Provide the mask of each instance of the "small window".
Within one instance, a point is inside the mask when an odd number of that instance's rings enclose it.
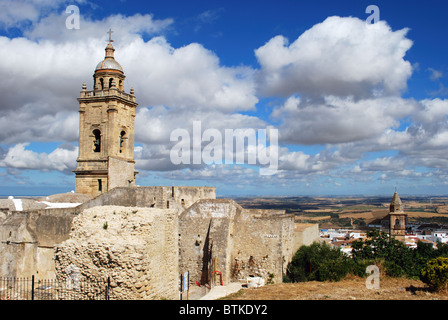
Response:
[[[101,150],[101,134],[100,130],[96,129],[93,132],[94,138],[94,142],[93,151],[96,152],[100,152]]]
[[[110,78],[109,81],[109,88],[112,88],[113,82],[113,78]]]
[[[183,199],[181,199],[181,205],[184,206],[185,206],[185,200]]]
[[[120,136],[119,144],[120,150],[119,152],[122,153],[123,151],[124,145],[124,141],[126,133],[125,131],[121,131]]]
[[[104,90],[104,82],[103,78],[100,78],[100,82],[101,90]]]
[[[100,179],[98,179],[98,191],[101,192],[102,192],[102,180]]]
[[[169,209],[169,201],[167,201],[167,209]]]

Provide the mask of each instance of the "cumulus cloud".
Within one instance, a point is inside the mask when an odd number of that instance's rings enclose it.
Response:
[[[40,20],[42,16],[48,14],[63,5],[68,3],[73,4],[86,3],[82,0],[75,1],[59,0],[45,1],[35,0],[2,0],[0,3],[0,27],[7,28],[23,28]]]
[[[117,15],[111,16],[99,21],[83,20],[83,27],[78,30],[65,29],[64,14],[52,14],[36,22],[33,28],[26,31],[27,38],[23,37],[15,38],[0,37],[0,73],[9,79],[0,83],[0,122],[4,125],[0,134],[0,143],[22,143],[30,141],[77,141],[78,98],[82,82],[86,82],[89,88],[93,87],[92,75],[96,64],[104,58],[106,31],[109,27],[120,29],[115,38],[116,51],[115,56],[118,62],[122,64],[127,78],[125,85],[126,90],[134,86],[140,110],[150,106],[167,106],[171,109],[188,109],[183,114],[183,119],[195,110],[230,113],[242,110],[253,110],[257,100],[252,79],[253,69],[242,67],[222,67],[216,55],[199,44],[193,43],[180,48],[174,48],[162,36],[146,41],[141,38],[142,33],[152,34],[161,32],[171,24],[171,19],[156,20],[150,15],[136,15],[128,17]],[[166,117],[162,124],[169,131],[172,126]],[[137,132],[137,137],[143,137],[148,134]],[[138,130],[145,130],[145,126],[138,126]]]
[[[290,44],[284,36],[276,36],[254,51],[260,65],[259,70],[244,66],[223,66],[215,53],[197,42],[176,48],[162,35],[174,25],[173,19],[155,19],[153,15],[110,16],[98,21],[82,16],[80,30],[69,30],[64,27],[67,14],[31,1],[22,0],[17,3],[27,10],[21,13],[5,9],[0,15],[4,25],[23,27],[23,37],[14,38],[0,37],[0,73],[9,80],[0,83],[0,144],[0,166],[12,173],[22,169],[51,170],[69,173],[76,165],[77,147],[64,143],[48,154],[29,150],[28,141],[76,142],[78,137],[78,96],[83,81],[91,90],[93,69],[103,58],[107,30],[112,27],[116,59],[122,65],[127,78],[125,84],[126,91],[134,87],[138,104],[136,122],[135,150],[136,168],[144,175],[146,171],[156,171],[167,179],[225,182],[242,180],[241,184],[258,184],[288,185],[293,181],[307,184],[318,175],[331,177],[333,186],[344,175],[360,180],[363,175],[383,175],[383,180],[393,176],[418,177],[415,167],[437,168],[439,177],[447,177],[448,128],[447,121],[448,100],[428,99],[417,101],[400,97],[412,72],[412,65],[403,58],[413,42],[406,38],[407,29],[393,31],[383,20],[371,26],[356,18],[331,17],[307,30]],[[285,145],[278,150],[279,172],[274,176],[260,176],[256,167],[235,165],[174,165],[170,160],[170,151],[175,142],[170,141],[170,133],[178,127],[187,130],[192,137],[192,121],[201,121],[203,131],[212,127],[224,136],[224,130],[241,128],[264,129],[270,126],[269,120],[278,125],[280,142]],[[283,100],[274,107],[268,120],[262,120],[256,113],[259,99],[263,96],[280,96]],[[363,160],[368,153],[396,150],[395,155],[383,156],[375,160]],[[319,152],[300,150],[300,145],[322,145]],[[432,70],[432,77],[440,80],[441,74]],[[67,3],[61,0],[57,4],[60,8]]]
[[[313,101],[305,101],[299,97],[293,95],[281,106],[274,109],[272,116],[283,120],[280,129],[280,139],[286,142],[300,144],[333,144],[364,140],[382,134],[385,130],[398,126],[400,119],[409,115],[416,110],[414,101],[396,97],[372,98],[355,101],[352,97],[346,97],[326,96],[321,103]]]
[[[60,146],[50,153],[38,153],[31,150],[27,150],[28,143],[22,143],[14,146],[9,149],[5,156],[0,162],[0,167],[9,168],[48,171],[54,170],[70,174],[72,169],[74,170],[78,153],[78,148],[67,148],[63,146]]]
[[[385,21],[380,21],[371,26],[358,18],[338,17],[330,17],[321,23],[314,25],[290,45],[285,37],[277,36],[268,41],[265,45],[254,51],[262,69],[259,74],[259,86],[262,93],[269,95],[275,95],[288,96],[295,93],[306,95],[319,96],[323,94],[331,95],[363,97],[380,94],[384,95],[397,94],[406,88],[406,82],[412,72],[412,65],[403,59],[406,52],[412,45],[412,41],[406,38],[407,29],[392,31]]]
[[[194,122],[198,125],[195,130],[200,130],[201,149],[197,152],[202,152],[203,148],[211,142],[211,138],[207,138],[204,134],[205,130],[212,129],[222,137],[222,145],[223,157],[225,157],[224,151],[225,137],[225,131],[250,128],[254,130],[267,128],[268,124],[256,117],[235,113],[229,114],[221,112],[217,110],[213,111],[192,110],[184,109],[178,110],[160,106],[151,108],[142,108],[137,110],[136,121],[136,140],[143,145],[136,154],[136,165],[138,169],[153,170],[158,171],[179,170],[188,167],[195,170],[201,169],[204,164],[194,164],[192,160],[186,165],[177,165],[172,163],[170,159],[170,150],[178,141],[170,141],[171,133],[176,129],[182,129],[188,136],[188,144],[191,148],[190,159],[193,159],[193,143],[194,136],[193,134]],[[250,152],[247,143],[244,151]]]
[[[253,110],[258,99],[255,95],[255,88],[252,80],[253,70],[247,67],[226,67],[220,66],[219,60],[216,55],[199,44],[193,43],[180,48],[174,48],[162,37],[156,37],[147,42],[138,39],[119,49],[120,55],[119,61],[125,67],[125,71],[132,84],[135,88],[140,102],[145,105],[167,105],[173,108],[206,109],[230,112],[240,110]]]
[[[79,29],[66,28],[66,22],[68,18],[70,22],[70,13],[66,13],[65,10],[61,13],[52,13],[36,22],[33,27],[24,31],[24,35],[29,39],[36,40],[43,40],[41,39],[51,40],[59,43],[64,42],[84,42],[88,39],[105,39],[106,33],[112,27],[112,38],[115,42],[123,44],[131,41],[143,35],[151,36],[165,32],[173,23],[173,19],[169,18],[165,19],[155,19],[152,14],[135,14],[131,16],[126,16],[119,14],[111,15],[100,20],[92,20],[81,12],[80,14]]]

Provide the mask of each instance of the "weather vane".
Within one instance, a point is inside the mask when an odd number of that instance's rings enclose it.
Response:
[[[109,41],[108,39],[109,43],[114,41],[111,39],[111,35],[113,32],[110,28],[108,32],[107,32],[109,35]]]

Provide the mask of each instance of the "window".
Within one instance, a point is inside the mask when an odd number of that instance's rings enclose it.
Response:
[[[100,179],[98,179],[98,191],[101,192],[102,192],[102,180]]]
[[[126,133],[125,131],[121,131],[120,136],[119,145],[120,147],[120,151],[118,152],[122,153],[123,152],[124,144],[124,140]]]
[[[101,150],[101,134],[100,130],[96,129],[93,132],[94,137],[94,141],[93,150],[95,152],[100,152]]]
[[[109,88],[112,88],[113,82],[113,78],[110,78],[109,81]]]
[[[103,78],[100,78],[100,82],[101,90],[104,90],[104,82]]]
[[[169,201],[167,201],[167,209],[169,209]]]

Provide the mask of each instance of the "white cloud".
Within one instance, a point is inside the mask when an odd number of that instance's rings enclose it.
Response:
[[[60,146],[48,154],[27,149],[28,141],[78,141],[78,96],[83,81],[92,88],[92,74],[97,63],[104,58],[106,32],[111,27],[114,31],[115,56],[127,75],[125,88],[134,87],[138,104],[136,122],[136,143],[141,145],[135,149],[136,168],[144,174],[146,170],[160,171],[163,176],[171,179],[188,180],[196,179],[219,182],[238,181],[244,176],[242,184],[254,184],[270,181],[277,185],[288,185],[292,181],[308,183],[318,175],[327,175],[342,179],[343,174],[360,179],[363,174],[374,175],[381,172],[383,178],[420,176],[413,168],[420,166],[439,168],[439,177],[447,177],[448,127],[447,120],[448,100],[437,99],[417,101],[401,98],[401,92],[406,89],[406,82],[412,74],[412,66],[403,58],[413,43],[406,36],[406,29],[394,31],[383,21],[369,26],[359,19],[331,17],[309,29],[291,44],[282,36],[277,36],[255,51],[261,70],[242,66],[232,67],[222,65],[217,55],[200,44],[194,43],[176,48],[162,36],[174,24],[172,19],[156,20],[153,15],[110,16],[98,21],[82,16],[80,30],[65,29],[66,13],[58,14],[51,7],[44,17],[36,2],[20,1],[23,12],[4,11],[0,13],[11,26],[15,21],[32,23],[23,30],[26,37],[11,39],[0,36],[0,72],[7,80],[0,83],[0,144],[15,144],[0,153],[0,166],[12,172],[24,169],[70,172],[76,164],[77,150]],[[193,121],[201,120],[203,130],[208,129],[265,128],[270,125],[256,115],[242,114],[246,111],[255,111],[260,94],[284,96],[285,100],[272,111],[271,118],[278,125],[280,142],[296,145],[322,144],[325,148],[318,153],[290,150],[285,147],[279,149],[279,173],[271,177],[260,177],[257,168],[243,166],[209,165],[174,166],[170,160],[170,132],[179,127],[191,132]],[[362,158],[371,152],[380,152],[394,149],[397,155],[366,161]],[[156,36],[145,42],[142,35]],[[410,122],[402,129],[403,122]]]
[[[26,34],[37,41],[24,38],[13,38],[0,37],[0,73],[9,80],[0,83],[0,122],[3,126],[0,135],[0,143],[16,143],[32,141],[77,141],[78,104],[77,99],[83,81],[87,83],[89,90],[93,85],[91,76],[97,63],[104,58],[106,31],[110,27],[117,27],[115,57],[122,66],[127,77],[124,88],[128,91],[132,85],[135,89],[139,110],[149,106],[168,105],[170,109],[186,109],[178,119],[180,124],[196,110],[205,112],[202,118],[208,118],[215,112],[232,113],[241,110],[253,110],[257,101],[254,84],[252,78],[253,70],[245,67],[225,67],[220,65],[218,57],[214,53],[195,43],[179,48],[174,48],[162,37],[156,37],[146,42],[142,40],[141,33],[151,33],[161,32],[170,26],[172,19],[156,20],[150,15],[135,15],[128,17],[117,15],[111,16],[99,21],[82,20],[83,26],[80,30],[66,30],[64,21],[65,13],[59,15],[53,14],[35,22],[34,28],[29,29]],[[165,118],[162,123],[167,134],[172,128],[169,119]],[[142,133],[137,132],[137,137],[146,137],[145,126],[140,126]],[[174,116],[174,111],[167,116]],[[161,114],[154,117],[162,118]],[[170,138],[168,133],[165,140]]]
[[[229,112],[240,110],[252,110],[258,100],[255,94],[255,88],[252,78],[254,71],[246,67],[226,67],[220,66],[218,57],[212,52],[206,49],[202,45],[195,43],[179,48],[174,48],[162,37],[156,37],[147,42],[137,39],[117,51],[117,58],[124,68],[130,83],[135,89],[139,102],[145,105],[166,105],[173,108],[205,109]]]
[[[188,166],[183,165],[174,165],[170,160],[170,150],[177,142],[170,141],[171,132],[176,129],[182,129],[188,132],[190,139],[190,147],[193,148],[193,122],[200,122],[201,138],[205,130],[210,129],[214,129],[221,134],[224,143],[225,129],[239,129],[250,128],[255,130],[267,128],[267,124],[263,121],[256,117],[235,113],[229,114],[211,110],[204,111],[183,109],[177,110],[159,106],[159,107],[137,109],[136,122],[136,141],[143,144],[136,156],[136,165],[138,169],[142,169],[159,171],[176,170],[182,169]],[[204,166],[192,164],[188,167],[195,169],[199,169]],[[209,143],[204,136],[203,147]],[[191,155],[193,154],[193,150],[191,150]]]
[[[28,143],[22,143],[14,146],[9,149],[4,158],[5,159],[0,160],[0,167],[9,168],[48,171],[54,170],[69,173],[74,169],[78,152],[78,148],[67,148],[59,147],[50,153],[38,153],[31,150],[27,150]]]
[[[24,27],[31,23],[34,23],[39,20],[42,16],[44,14],[54,10],[62,4],[68,2],[67,0],[39,1],[41,0],[2,0],[0,3],[0,26],[6,28],[19,27]],[[79,3],[84,1],[78,1],[69,1],[72,3]]]
[[[370,25],[357,18],[337,17],[330,17],[321,23],[315,25],[304,33],[291,44],[282,36],[274,37],[263,46],[257,49],[255,53],[261,66],[259,77],[260,91],[266,94],[288,96],[295,93],[314,96],[327,95],[333,95],[363,97],[381,94],[397,94],[406,88],[406,82],[412,72],[412,65],[403,59],[406,52],[412,45],[412,41],[406,38],[407,29],[392,31],[388,25],[383,21]]]
[[[431,73],[430,78],[432,81],[436,81],[443,77],[444,76],[443,72],[440,71],[433,68],[428,68],[428,71]]]
[[[87,16],[80,12],[80,16],[79,29],[70,29],[66,27],[66,19],[70,18],[70,14],[65,12],[61,13],[54,13],[50,14],[34,24],[32,28],[25,30],[24,35],[31,40],[42,39],[51,40],[57,42],[84,42],[88,39],[101,39],[105,40],[109,29],[112,29],[112,39],[116,42],[121,44],[130,42],[144,34],[147,35],[153,35],[162,33],[169,28],[173,23],[173,19],[169,18],[165,19],[154,19],[153,14],[135,14],[131,16],[126,16],[119,14],[113,15],[106,17],[101,20],[92,20]]]
[[[355,101],[352,97],[342,98],[334,96],[325,96],[322,102],[309,102],[292,95],[284,104],[273,111],[272,115],[283,121],[279,128],[281,141],[299,144],[332,144],[359,141],[378,136],[390,128],[398,125],[400,119],[411,114],[415,109],[415,101],[391,97],[366,99]]]

